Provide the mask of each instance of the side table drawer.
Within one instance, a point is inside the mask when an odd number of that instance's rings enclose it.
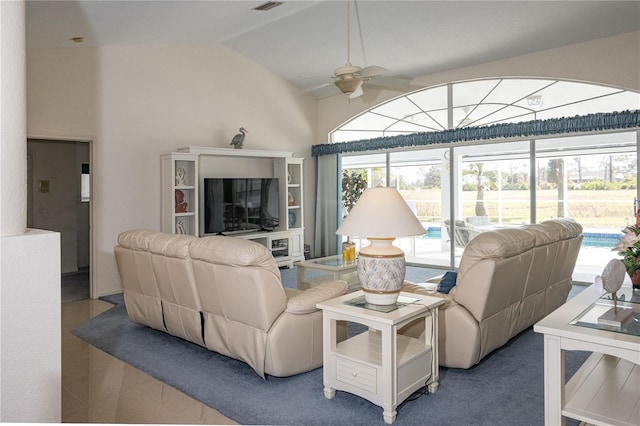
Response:
[[[337,356],[336,359],[336,380],[359,388],[377,395],[377,369],[373,367]]]

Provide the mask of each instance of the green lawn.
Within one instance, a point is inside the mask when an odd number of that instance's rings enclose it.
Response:
[[[570,190],[567,195],[567,217],[573,218],[586,227],[621,228],[628,223],[634,223],[633,201],[636,194],[636,190]],[[499,211],[502,211],[502,223],[528,223],[530,218],[529,190],[515,191],[491,191],[485,192],[485,206],[491,222],[498,223]],[[441,222],[441,209],[440,190],[402,190],[401,192],[408,201],[415,203],[417,215],[421,220]],[[537,195],[537,210],[536,215],[538,222],[558,216],[557,190],[538,190]],[[463,217],[475,216],[475,207],[476,195],[475,191],[463,191],[462,196]]]

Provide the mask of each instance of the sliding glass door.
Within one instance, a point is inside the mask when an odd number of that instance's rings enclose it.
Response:
[[[361,155],[344,155],[343,171],[360,173],[367,178],[367,186],[387,185],[396,187],[424,226],[424,235],[398,239],[395,244],[403,249],[410,263],[446,268],[456,268],[468,242],[481,233],[489,230],[539,222],[558,217],[572,217],[584,227],[584,240],[574,275],[576,279],[591,282],[609,260],[617,256],[612,250],[620,236],[620,229],[635,220],[633,206],[637,193],[638,155],[637,131],[494,143],[483,143]],[[366,244],[366,240],[356,240],[357,245]]]

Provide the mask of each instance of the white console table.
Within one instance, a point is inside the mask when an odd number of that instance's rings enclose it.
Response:
[[[575,324],[575,319],[586,311],[604,295],[592,285],[535,325],[533,331],[544,334],[544,353],[545,425],[564,425],[564,417],[570,417],[590,424],[603,425],[640,425],[640,336],[617,332],[613,329],[608,330],[586,327]],[[569,350],[577,350],[594,352],[570,380],[565,384],[564,354]],[[636,313],[636,318],[640,310],[640,304],[631,303],[632,308]],[[632,290],[627,289],[630,296]]]
[[[383,408],[383,420],[389,424],[395,422],[397,406],[418,389],[427,386],[430,392],[434,393],[438,387],[439,368],[437,343],[438,317],[438,307],[445,302],[439,298],[408,293],[401,293],[397,309],[385,312],[367,308],[353,302],[362,299],[362,290],[320,303],[316,306],[323,311],[323,372],[324,392],[326,399],[333,399],[336,390],[343,390],[360,396]],[[337,341],[337,321],[348,321],[366,325],[369,330],[341,342]],[[412,321],[421,318],[425,319],[425,340],[398,335],[397,330]]]

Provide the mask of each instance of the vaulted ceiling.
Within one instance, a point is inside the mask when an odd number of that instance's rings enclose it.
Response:
[[[165,43],[221,43],[270,69],[301,89],[319,98],[339,93],[335,86],[329,85],[317,90],[309,90],[329,81],[336,68],[345,64],[347,57],[347,10],[345,1],[287,1],[268,11],[253,10],[264,1],[37,1],[27,0],[27,48],[40,48]],[[351,63],[362,66],[378,65],[387,69],[385,76],[411,78],[429,74],[640,30],[640,1],[369,1],[361,0],[351,4]],[[83,37],[82,44],[71,41],[75,37]]]

